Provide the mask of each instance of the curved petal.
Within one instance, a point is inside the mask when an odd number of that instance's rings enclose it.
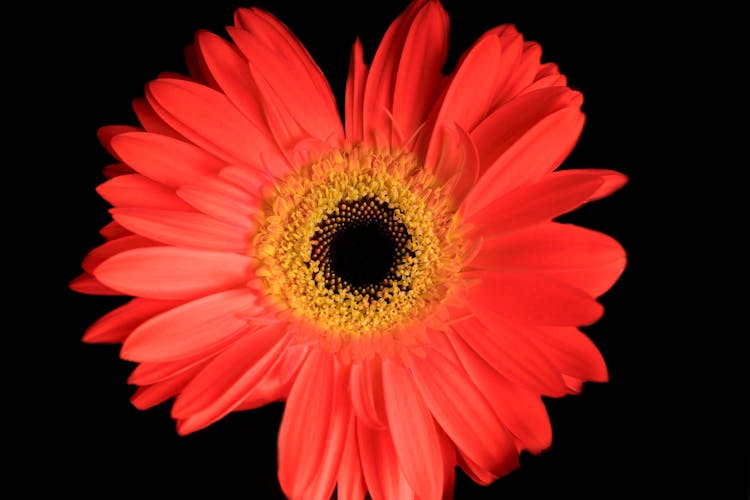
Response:
[[[191,185],[180,187],[176,194],[194,208],[220,221],[245,229],[249,229],[255,225],[251,218],[257,211],[260,200],[255,196],[229,182],[219,178],[216,178],[198,185]]]
[[[111,155],[121,161],[121,158],[116,150],[112,146],[112,139],[121,134],[133,132],[141,132],[141,129],[136,127],[121,125],[110,125],[101,127],[97,131],[97,137],[102,145]]]
[[[130,399],[131,403],[137,408],[141,410],[146,410],[163,402],[180,393],[188,384],[203,368],[206,363],[202,363],[191,368],[172,377],[149,386],[139,387]]]
[[[136,329],[126,340],[121,351],[121,356],[125,359],[141,362],[167,362],[197,354],[220,344],[228,338],[236,336],[240,332],[251,330],[249,326],[251,319],[258,311],[257,298],[249,289],[236,289],[215,294],[183,304],[148,320]]]
[[[534,184],[520,187],[490,202],[481,210],[465,215],[466,220],[474,224],[470,230],[468,234],[489,238],[524,227],[548,221],[583,204],[599,189],[603,182],[598,176],[584,174],[559,176],[552,174]]]
[[[98,295],[123,295],[123,293],[106,286],[92,275],[88,273],[84,272],[69,283],[69,287],[73,290],[80,293]]]
[[[365,85],[368,73],[368,69],[363,60],[363,50],[361,42],[358,38],[353,45],[350,60],[349,71],[346,84],[345,107],[345,121],[346,137],[351,143],[356,144],[364,139],[363,119],[364,93]]]
[[[369,493],[373,500],[414,500],[415,495],[400,468],[392,440],[387,430],[376,430],[358,423],[357,428],[357,436],[362,468]]]
[[[158,246],[158,243],[138,235],[130,235],[109,241],[95,248],[83,258],[82,266],[85,271],[93,274],[94,270],[103,262],[120,253],[138,248],[142,248],[154,246]]]
[[[384,404],[381,371],[381,363],[372,359],[368,359],[361,362],[353,364],[350,373],[349,391],[352,404],[356,415],[361,422],[375,429],[381,429],[385,427],[386,418],[383,412]]]
[[[557,176],[585,174],[598,176],[604,181],[601,187],[590,197],[588,201],[592,201],[604,198],[610,195],[624,186],[628,181],[628,177],[622,173],[611,170],[603,169],[570,169],[554,172]]]
[[[279,433],[279,463],[278,476],[285,494],[290,498],[302,498],[304,493],[316,478],[320,463],[325,459],[330,424],[336,413],[336,393],[344,388],[336,385],[334,358],[328,353],[318,348],[311,352],[301,369],[289,395]]]
[[[452,361],[436,351],[431,351],[425,358],[411,357],[411,369],[418,388],[435,419],[450,438],[465,455],[485,470],[490,471],[498,477],[510,471],[518,465],[517,453],[511,437],[483,395],[472,383],[467,374]]]
[[[530,338],[547,356],[558,368],[562,374],[585,381],[604,382],[608,381],[608,373],[605,361],[599,351],[590,339],[577,328],[567,327],[542,327],[529,330]]]
[[[145,321],[163,312],[178,306],[183,303],[179,301],[169,301],[135,298],[126,304],[117,308],[103,316],[88,328],[83,338],[83,342],[94,343],[122,343],[132,331]]]
[[[178,431],[184,435],[200,429],[218,420],[240,405],[262,378],[280,358],[281,354],[292,338],[285,334],[285,324],[280,322],[241,335],[227,348],[210,361],[206,366],[185,388],[176,400],[172,410],[172,416],[180,421]],[[276,399],[273,394],[268,402]]]
[[[96,278],[106,285],[125,294],[157,299],[174,300],[190,299],[241,285],[249,280],[250,257],[236,254],[174,247],[153,247],[132,250],[117,254],[98,266],[94,271]]]
[[[171,137],[180,140],[184,140],[184,137],[179,134],[162,120],[149,104],[145,98],[141,97],[133,100],[132,107],[138,119],[145,131]]]
[[[452,127],[444,127],[439,131],[434,132],[440,137],[440,150],[437,157],[435,167],[435,176],[438,180],[449,183],[449,191],[454,202],[458,206],[475,185],[479,174],[480,163],[477,150],[469,134],[457,124]]]
[[[144,208],[117,208],[109,210],[114,219],[128,229],[135,233],[162,243],[175,246],[240,253],[248,250],[250,246],[250,231],[245,228],[219,221],[205,214],[192,211],[160,210]]]
[[[494,315],[510,319],[522,324],[553,326],[576,326],[592,324],[600,318],[603,312],[603,307],[590,296],[580,290],[548,277],[531,273],[478,271],[464,274],[468,278],[478,278],[478,283],[467,290],[466,306],[479,316],[489,318]],[[491,325],[491,320],[486,320]]]
[[[486,269],[497,271],[526,271],[546,275],[581,289],[594,297],[599,296],[611,287],[623,272],[626,262],[625,251],[617,241],[604,234],[569,224],[550,223],[538,225],[497,238],[483,241],[482,246],[470,264],[473,268]]]
[[[417,496],[424,500],[442,498],[443,476],[443,464],[440,444],[436,427],[432,416],[415,385],[407,368],[398,362],[383,361],[383,387],[385,407],[388,419],[388,427],[393,438],[394,446],[401,470]]]
[[[133,132],[118,135],[112,139],[112,147],[124,160],[130,166],[140,173],[159,183],[174,187],[189,183],[200,183],[208,177],[213,175],[224,165],[222,161],[193,145],[170,137],[151,133]]]
[[[100,185],[96,189],[100,196],[114,206],[119,207],[133,207],[172,210],[189,210],[190,206],[178,197],[173,189],[169,189],[162,184],[138,174],[120,175],[111,179]]]

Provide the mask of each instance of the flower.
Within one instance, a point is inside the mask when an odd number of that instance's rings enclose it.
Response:
[[[229,32],[232,42],[202,31],[186,53],[190,76],[164,75],[147,85],[146,97],[133,102],[141,127],[111,126],[100,129],[100,140],[119,162],[104,169],[108,179],[97,190],[111,205],[112,222],[100,231],[108,241],[90,252],[83,261],[84,272],[70,287],[84,293],[134,296],[131,301],[97,320],[84,335],[87,342],[123,343],[121,357],[139,363],[128,382],[139,386],[131,401],[143,410],[174,397],[172,413],[181,434],[197,431],[231,412],[286,401],[279,437],[279,480],[290,498],[328,498],[336,486],[340,498],[440,498],[452,494],[455,466],[483,485],[515,469],[521,450],[537,453],[551,445],[551,428],[541,397],[579,393],[584,381],[606,381],[608,372],[600,353],[578,327],[595,323],[604,311],[595,299],[611,287],[626,266],[623,248],[609,236],[553,220],[587,202],[607,196],[626,182],[624,175],[608,170],[556,170],[575,144],[584,123],[581,93],[570,89],[555,64],[540,62],[541,50],[508,24],[488,31],[468,50],[449,77],[441,73],[447,54],[448,18],[438,1],[414,0],[389,28],[368,69],[359,42],[354,43],[346,88],[345,127],[341,123],[329,84],[298,40],[273,15],[258,9],[238,9]]]

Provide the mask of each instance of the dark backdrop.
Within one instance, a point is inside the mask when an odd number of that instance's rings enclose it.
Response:
[[[584,3],[443,1],[451,19],[450,65],[484,30],[501,23],[515,23],[526,38],[542,43],[545,61],[556,61],[573,86],[584,92],[587,127],[565,166],[620,169],[632,182],[620,192],[568,216],[571,221],[606,232],[621,241],[629,253],[629,265],[622,279],[602,298],[607,314],[587,331],[607,359],[611,380],[608,384],[587,384],[581,396],[547,401],[554,432],[553,447],[539,456],[522,456],[523,467],[488,487],[479,487],[458,472],[455,497],[516,499],[567,498],[671,498],[686,492],[712,492],[729,484],[736,492],[747,491],[747,440],[742,413],[722,408],[704,358],[686,351],[688,346],[708,349],[711,331],[693,332],[702,328],[691,289],[696,274],[710,272],[692,269],[685,280],[682,264],[698,257],[698,248],[682,245],[684,214],[696,211],[677,200],[691,174],[677,161],[676,144],[685,146],[688,138],[670,141],[677,127],[692,118],[679,94],[686,84],[697,88],[695,66],[686,65],[707,35],[680,27],[679,12],[658,13],[646,5],[627,3],[584,7]],[[87,6],[62,2],[36,6],[15,19],[27,29],[26,38],[14,40],[22,55],[21,76],[12,82],[32,92],[23,135],[35,141],[24,150],[33,159],[19,166],[33,190],[20,191],[44,201],[26,204],[34,224],[23,224],[33,243],[19,249],[35,261],[27,270],[22,308],[44,294],[45,307],[20,314],[33,328],[21,328],[22,337],[32,341],[19,358],[25,369],[12,375],[21,381],[21,399],[12,412],[26,424],[15,428],[21,443],[16,464],[32,477],[23,487],[94,496],[210,493],[209,498],[282,498],[276,477],[276,435],[283,408],[280,404],[233,415],[188,437],[177,437],[167,403],[143,413],[130,405],[126,379],[133,366],[119,359],[116,346],[84,345],[79,339],[87,326],[122,300],[73,294],[66,289],[86,252],[99,243],[98,229],[106,222],[106,204],[94,193],[109,157],[96,141],[96,128],[110,123],[136,124],[129,104],[161,70],[184,71],[181,51],[200,27],[222,33],[238,3],[224,0],[202,2],[132,0]],[[405,8],[407,1],[359,2],[296,2],[260,0],[253,4],[270,10],[293,30],[322,68],[342,105],[351,42],[360,35],[368,62],[388,24]],[[741,461],[718,448],[728,442],[745,457]],[[715,413],[707,408],[717,408],[719,423],[709,424],[701,416]],[[742,423],[739,432],[727,431],[733,421]]]

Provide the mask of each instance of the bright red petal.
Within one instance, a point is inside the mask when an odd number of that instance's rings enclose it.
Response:
[[[147,320],[163,312],[182,304],[180,301],[167,301],[138,298],[134,298],[128,303],[110,312],[98,320],[88,328],[83,338],[84,342],[95,343],[122,343],[134,329]]]

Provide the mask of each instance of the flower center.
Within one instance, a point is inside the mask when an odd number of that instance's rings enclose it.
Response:
[[[456,272],[460,243],[453,230],[453,215],[443,189],[419,164],[413,155],[355,147],[335,151],[303,167],[278,183],[266,199],[258,221],[258,230],[253,249],[261,285],[280,307],[313,326],[325,337],[335,337],[339,343],[356,339],[382,337],[395,328],[401,328],[421,319],[445,298],[449,277]]]
[[[373,300],[392,284],[399,281],[397,271],[406,256],[414,257],[414,252],[406,248],[411,238],[405,225],[396,218],[394,209],[371,196],[355,200],[341,202],[332,216],[325,216],[318,225],[312,240],[311,261],[316,263],[323,272],[325,286],[334,293],[347,286],[357,295],[368,294]]]

